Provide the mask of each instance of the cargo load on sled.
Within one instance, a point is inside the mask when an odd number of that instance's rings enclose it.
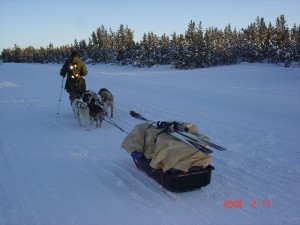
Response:
[[[210,183],[211,176],[211,172],[215,168],[211,165],[212,159],[211,155],[203,153],[196,148],[183,142],[161,129],[159,129],[151,123],[143,123],[135,126],[131,132],[126,136],[122,143],[122,147],[129,153],[130,153],[137,167],[168,190],[175,192],[184,192],[204,187]],[[182,123],[187,129],[189,133],[197,136],[209,142],[209,138],[200,134],[194,124]],[[210,149],[205,143],[198,143],[205,148]]]

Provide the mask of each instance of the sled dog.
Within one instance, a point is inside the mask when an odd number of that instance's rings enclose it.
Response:
[[[82,99],[85,103],[90,104],[92,99],[95,99],[97,103],[98,101],[99,103],[99,99],[98,96],[96,92],[91,90],[88,90],[82,94]]]
[[[85,126],[83,127],[87,127],[90,119],[89,110],[88,105],[80,99],[75,99],[72,103],[73,113],[74,111],[75,116],[78,121],[80,127]]]
[[[98,93],[98,94],[101,98],[101,102],[102,102],[104,106],[103,108],[104,114],[105,116],[108,112],[108,108],[110,108],[110,116],[113,117],[114,105],[114,100],[113,96],[110,91],[109,91],[105,88],[101,88]]]
[[[97,101],[96,103],[96,99],[92,98],[89,104],[88,103],[90,119],[91,123],[96,122],[96,127],[101,127],[102,122],[104,119],[103,109]]]

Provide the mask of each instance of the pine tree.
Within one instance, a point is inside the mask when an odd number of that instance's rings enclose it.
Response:
[[[125,28],[125,56],[124,54],[125,60],[125,65],[132,64],[133,58],[135,47],[134,37],[134,33],[127,25]]]
[[[291,30],[291,37],[290,39],[292,43],[291,46],[291,60],[294,61],[299,62],[299,66],[300,64],[300,25],[298,26],[297,27],[295,23],[293,27]]]
[[[284,15],[279,16],[281,17],[277,17],[276,21],[275,32],[275,37],[277,48],[277,61],[280,62],[284,62],[285,60],[286,50],[285,43],[288,41],[289,37],[289,30],[286,24],[286,21]]]
[[[166,65],[170,64],[171,60],[170,59],[170,42],[169,37],[165,34],[164,34],[160,37],[159,42],[159,47],[160,45],[159,52],[159,59],[158,63],[161,65]]]
[[[258,60],[261,61],[262,61],[268,57],[268,56],[267,52],[270,47],[269,43],[270,43],[268,32],[268,29],[266,25],[263,17],[261,18],[257,17],[257,25],[256,23],[258,34],[258,48],[257,48],[259,51],[258,56]]]
[[[185,33],[185,38],[184,45],[186,45],[186,54],[184,58],[181,59],[185,61],[184,63],[185,67],[190,69],[198,67],[197,66],[197,56],[198,47],[196,29],[196,25],[194,21],[190,21],[189,26],[188,24],[188,29]]]
[[[88,47],[85,40],[81,40],[79,43],[79,49],[81,58],[83,61],[88,62],[89,57],[88,56]]]
[[[16,44],[15,43],[12,53],[12,61],[18,63],[22,62],[23,61],[22,56],[22,51],[20,47]]]
[[[204,36],[203,31],[202,22],[200,21],[196,30],[196,50],[195,54],[196,62],[196,67],[201,68],[205,67],[205,56],[204,58],[205,53],[205,49]]]
[[[117,55],[116,59],[119,64],[124,65],[126,64],[125,55],[126,44],[125,39],[125,29],[123,24],[121,24],[118,31],[117,30],[116,37],[116,47]]]

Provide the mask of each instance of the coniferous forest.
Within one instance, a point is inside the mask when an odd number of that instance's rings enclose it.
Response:
[[[213,27],[204,29],[200,21],[197,25],[194,21],[190,21],[184,34],[177,34],[175,32],[169,36],[165,34],[159,36],[151,32],[145,33],[139,42],[134,42],[134,32],[126,25],[121,24],[117,31],[107,30],[103,25],[93,32],[88,41],[84,40],[79,41],[75,39],[74,43],[66,46],[56,47],[51,43],[46,47],[35,48],[30,46],[22,49],[16,44],[14,48],[3,49],[1,54],[3,62],[14,62],[18,63],[22,62],[33,63],[62,63],[70,56],[70,52],[74,50],[78,50],[83,60],[87,63],[101,63],[125,65],[130,65],[138,67],[150,67],[156,65],[170,65],[175,68],[182,69],[187,69],[202,68],[214,66],[235,64],[241,62],[257,62],[282,63],[287,67],[293,62],[299,62],[300,58],[300,26],[295,24],[289,29],[286,21],[284,15],[277,17],[275,26],[272,23],[266,24],[264,18],[257,17],[253,23],[238,31],[229,24],[223,30]]]

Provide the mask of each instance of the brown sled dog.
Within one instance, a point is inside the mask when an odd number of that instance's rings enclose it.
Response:
[[[110,108],[110,112],[111,112],[110,116],[113,117],[114,105],[114,100],[113,96],[110,91],[109,91],[105,88],[103,88],[99,90],[98,94],[101,98],[101,101],[104,105],[103,109],[104,113],[104,114],[108,114],[107,113],[108,108]]]

